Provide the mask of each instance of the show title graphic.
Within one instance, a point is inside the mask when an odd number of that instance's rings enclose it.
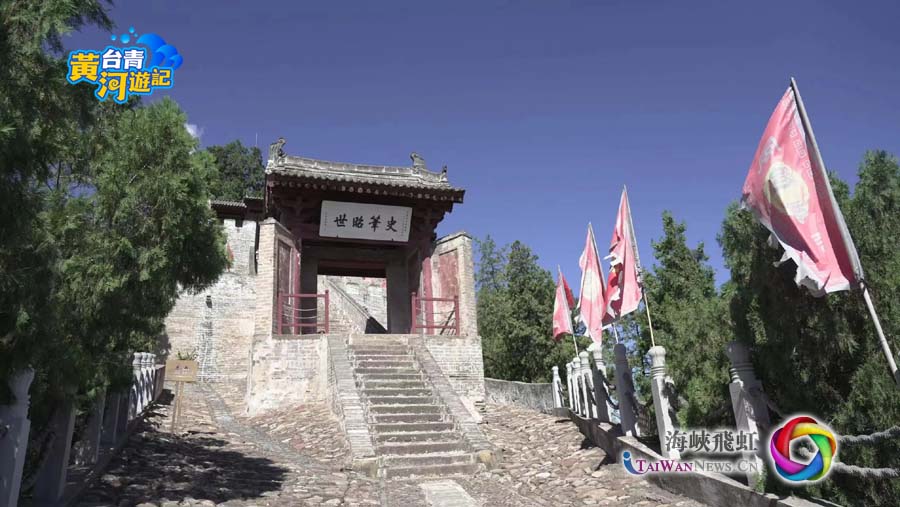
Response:
[[[175,47],[169,44],[158,35],[149,32],[139,36],[131,26],[128,32],[118,36],[112,35],[110,40],[120,42],[121,46],[111,45],[102,50],[77,50],[70,52],[68,59],[67,81],[72,84],[87,82],[96,85],[95,95],[100,102],[110,98],[118,103],[125,103],[131,95],[150,95],[157,89],[165,89],[173,87],[174,71],[182,65],[183,59]],[[136,38],[132,47],[128,45]]]

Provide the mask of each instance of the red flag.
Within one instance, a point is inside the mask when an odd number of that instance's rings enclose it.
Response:
[[[791,259],[797,266],[795,281],[798,285],[807,287],[814,296],[821,296],[831,292],[850,289],[858,279],[854,272],[854,265],[858,266],[858,258],[833,196],[827,176],[814,156],[816,148],[798,109],[798,102],[792,86],[785,93],[768,122],[743,186],[742,206],[750,210],[786,251],[779,264]]]
[[[600,343],[602,335],[604,307],[604,285],[601,266],[592,228],[589,224],[585,248],[580,258],[579,262],[582,272],[581,290],[579,303],[581,319],[587,328],[587,333],[595,342]]]
[[[564,334],[574,334],[571,318],[571,305],[574,301],[571,291],[562,273],[558,269],[558,281],[554,303],[553,318],[553,338],[558,341],[560,336]]]
[[[608,324],[637,309],[642,296],[642,288],[638,278],[639,262],[632,226],[630,208],[627,196],[627,190],[623,189],[620,201],[620,205],[609,249],[610,269],[606,293],[604,323]]]

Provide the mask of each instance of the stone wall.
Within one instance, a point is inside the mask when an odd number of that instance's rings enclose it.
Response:
[[[478,335],[464,336],[441,336],[425,335],[424,344],[450,382],[455,392],[459,395],[470,410],[474,411],[485,400],[484,374],[481,339]]]
[[[326,341],[327,335],[275,335],[267,339],[256,342],[252,351],[253,361],[251,379],[248,383],[248,411],[251,415],[274,409],[285,407],[311,401],[326,401],[328,394],[328,349]]]
[[[168,354],[173,358],[179,353],[197,353],[200,364],[200,378],[205,381],[242,380],[247,376],[250,346],[254,330],[254,311],[256,292],[253,258],[255,252],[256,222],[225,219],[222,224],[227,237],[227,246],[233,259],[231,268],[210,288],[197,294],[181,293],[165,323]]]
[[[376,319],[385,328],[387,324],[387,302],[386,279],[382,278],[339,276],[325,276],[319,275],[319,293],[325,288],[324,278],[341,287],[357,303],[366,309],[372,317]]]
[[[546,413],[553,413],[553,406],[552,383],[528,383],[484,378],[486,401],[492,403],[518,406]]]
[[[328,357],[325,335],[277,335],[273,333],[273,325],[277,247],[279,243],[296,246],[289,231],[270,217],[260,224],[258,255],[258,274],[256,278],[256,297],[252,346],[249,350],[250,371],[247,383],[247,408],[249,414],[257,414],[264,411],[313,400],[325,401],[328,391],[327,365]]]

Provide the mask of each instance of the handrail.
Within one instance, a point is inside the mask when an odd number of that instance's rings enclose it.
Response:
[[[444,334],[443,331],[448,330],[454,331],[456,335],[460,335],[459,300],[459,296],[455,296],[451,298],[422,297],[415,293],[411,293],[412,320],[410,333],[415,334],[422,330],[422,332],[440,330],[440,334]],[[430,302],[453,302],[453,308],[446,312],[437,312],[432,310],[429,315],[425,315],[423,304]],[[436,324],[432,323],[436,314],[442,314],[445,313],[448,315],[443,324]],[[420,312],[423,317],[423,324],[419,323]],[[453,320],[452,324],[449,322]]]
[[[320,298],[324,300],[324,307],[322,325],[324,334],[328,334],[330,326],[329,317],[329,291],[327,290],[322,294],[305,294],[301,293],[295,294],[281,293],[277,294],[277,316],[274,326],[276,334],[284,334],[285,328],[292,334],[302,334],[303,329],[312,329],[313,333],[317,332],[320,326],[317,312],[313,315],[302,315],[302,312],[308,312],[317,311],[317,305]],[[298,302],[311,299],[316,302],[316,308],[299,308]],[[293,300],[297,301],[293,306],[288,303]],[[303,322],[312,318],[315,322]],[[284,323],[286,317],[288,323]]]

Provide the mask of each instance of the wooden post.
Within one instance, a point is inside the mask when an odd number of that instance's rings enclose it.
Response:
[[[170,380],[175,382],[175,394],[172,407],[172,416],[170,424],[170,432],[175,433],[182,410],[182,406],[184,393],[184,382],[196,382],[200,365],[196,361],[186,360],[168,360],[166,364],[167,374]]]

